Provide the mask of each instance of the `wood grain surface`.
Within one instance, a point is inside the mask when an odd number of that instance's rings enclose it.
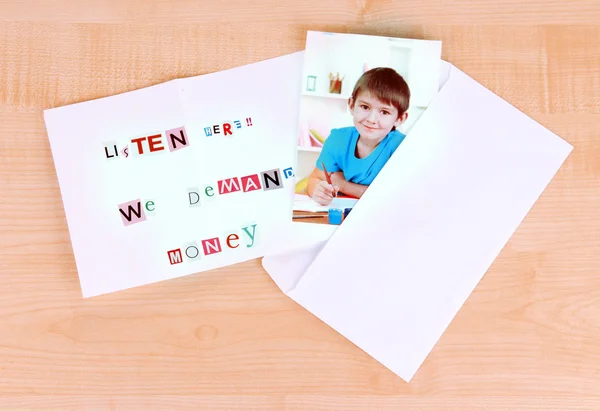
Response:
[[[0,0],[0,409],[39,410],[450,410],[600,410],[600,3],[596,0],[548,0],[459,1],[357,0],[285,2],[270,0],[187,1],[107,0]],[[576,147],[438,343],[409,385],[281,293],[262,268],[259,260],[87,300],[82,300],[57,179],[42,117],[43,109],[137,89],[175,78],[212,72],[301,50],[308,29],[443,40],[443,57]]]

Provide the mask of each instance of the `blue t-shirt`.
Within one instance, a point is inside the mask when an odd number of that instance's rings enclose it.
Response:
[[[359,136],[358,130],[354,126],[342,128],[333,129],[324,144],[316,165],[322,171],[322,162],[324,163],[328,173],[343,171],[344,177],[348,182],[365,185],[370,185],[406,136],[397,130],[390,132],[367,157],[360,159],[355,156],[355,151]]]

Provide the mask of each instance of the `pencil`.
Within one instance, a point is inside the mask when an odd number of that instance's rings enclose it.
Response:
[[[325,166],[324,162],[322,162],[322,165],[324,173],[326,177],[327,182],[333,187],[333,186],[330,175],[327,171],[326,167]],[[334,197],[337,197],[337,192],[336,194],[334,190]]]

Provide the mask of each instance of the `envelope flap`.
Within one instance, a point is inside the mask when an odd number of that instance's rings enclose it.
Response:
[[[262,260],[263,267],[270,275],[282,292],[287,293],[293,289],[300,280],[308,267],[324,246],[337,227],[330,225],[318,225],[290,222],[287,226],[283,226],[277,235],[269,239],[269,249],[278,250],[278,253],[266,256]]]

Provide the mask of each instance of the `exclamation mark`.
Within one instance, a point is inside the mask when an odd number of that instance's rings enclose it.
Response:
[[[246,122],[248,127],[252,126],[252,121],[250,117],[248,118],[246,118]]]

